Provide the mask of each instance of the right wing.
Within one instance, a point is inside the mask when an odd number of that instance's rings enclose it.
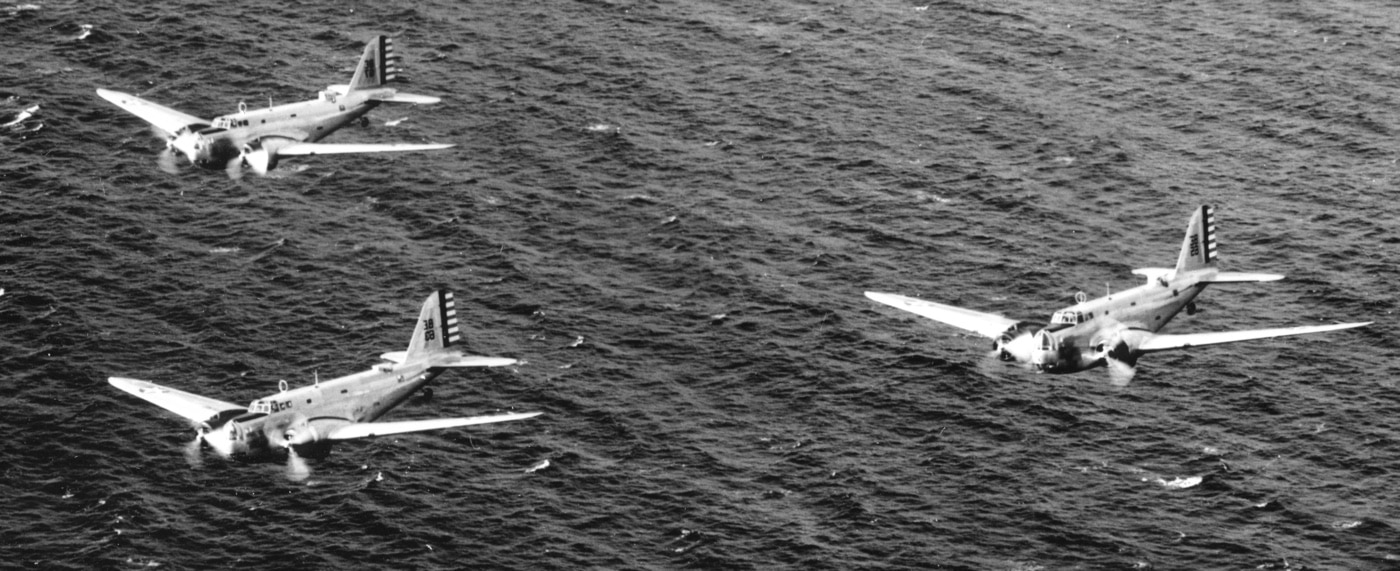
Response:
[[[1315,326],[1304,326],[1285,328],[1189,334],[1167,334],[1155,335],[1143,342],[1137,349],[1144,353],[1188,348],[1198,346],[1219,344],[1277,337],[1317,333],[1365,326],[1373,322],[1349,323]]]
[[[471,417],[391,422],[354,423],[332,430],[327,436],[328,440],[343,440],[440,429],[463,426],[493,423],[528,419],[542,414],[540,411],[529,413],[512,413]]]
[[[96,89],[97,94],[101,97],[130,113],[144,120],[165,132],[173,135],[185,127],[192,125],[209,126],[210,121],[159,105],[129,94],[105,89]]]
[[[231,411],[246,412],[246,407],[154,384],[146,381],[116,377],[109,377],[109,383],[122,390],[194,422],[202,422],[220,413]]]
[[[875,301],[938,321],[958,328],[977,333],[985,337],[995,339],[1019,321],[998,315],[985,313],[893,294],[870,292],[865,292],[866,296]]]

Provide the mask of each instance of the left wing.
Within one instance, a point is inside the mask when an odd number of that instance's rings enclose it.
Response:
[[[388,422],[354,423],[332,430],[327,436],[328,440],[343,440],[440,429],[463,426],[521,420],[539,416],[541,412],[513,413],[472,417],[408,421]]]
[[[276,154],[280,156],[361,153],[394,152],[432,150],[446,149],[455,146],[454,144],[422,144],[388,143],[371,144],[343,143],[336,144],[295,142],[276,148]]]
[[[246,412],[246,407],[158,385],[150,382],[128,378],[110,377],[109,383],[122,390],[194,422],[202,422],[220,413],[230,411]]]
[[[872,300],[966,330],[975,332],[985,337],[995,339],[1019,322],[999,315],[985,313],[893,294],[873,292],[865,292],[866,296]]]
[[[171,135],[175,134],[185,127],[192,125],[199,125],[208,126],[210,121],[169,108],[165,107],[126,93],[103,89],[95,90],[99,96]]]
[[[1373,322],[1361,322],[1326,325],[1225,332],[1189,334],[1170,334],[1156,335],[1147,339],[1137,348],[1139,352],[1145,353],[1188,348],[1198,346],[1220,344],[1259,339],[1317,333],[1359,327],[1371,324]]]

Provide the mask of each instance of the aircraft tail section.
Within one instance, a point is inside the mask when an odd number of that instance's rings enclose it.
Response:
[[[404,359],[411,360],[429,353],[439,352],[461,342],[460,333],[455,308],[455,304],[452,292],[444,291],[436,291],[427,298],[423,305],[409,346]]]
[[[432,368],[467,367],[499,367],[516,364],[516,359],[465,355],[457,346],[462,343],[453,294],[448,291],[437,291],[430,295],[424,302],[407,351],[384,353],[381,358],[397,364],[412,362],[424,364]]]
[[[396,79],[401,71],[400,66],[400,59],[393,51],[392,39],[386,36],[379,35],[372,39],[367,43],[361,59],[348,86],[349,91],[360,89],[368,89],[381,86]]]
[[[1176,274],[1215,266],[1217,245],[1215,235],[1214,209],[1207,205],[1202,205],[1196,211],[1190,221],[1178,260],[1174,270]]]

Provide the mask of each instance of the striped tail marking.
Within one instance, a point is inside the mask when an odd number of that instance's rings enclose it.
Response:
[[[1175,270],[1177,272],[1190,271],[1214,266],[1217,255],[1216,228],[1214,216],[1214,209],[1208,205],[1202,205],[1192,216],[1187,229]]]
[[[1202,206],[1203,212],[1203,218],[1204,250],[1199,252],[1203,264],[1208,265],[1215,261],[1217,245],[1215,231],[1214,208],[1210,206]],[[1198,251],[1200,245],[1194,245]],[[1194,250],[1193,255],[1198,254]]]
[[[461,342],[458,319],[456,314],[454,298],[452,292],[440,292],[439,305],[443,335],[443,347],[450,347]]]
[[[350,83],[350,89],[371,88],[381,86],[388,82],[400,79],[401,67],[401,58],[394,51],[392,39],[386,36],[377,36],[366,44],[365,50]]]
[[[397,55],[394,51],[392,38],[381,36],[381,44],[379,53],[381,62],[381,74],[379,78],[379,83],[382,84],[398,79],[398,74],[402,72],[401,63],[401,57]]]

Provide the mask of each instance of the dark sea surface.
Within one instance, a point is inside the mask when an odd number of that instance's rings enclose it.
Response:
[[[1400,10],[1385,1],[1200,2],[973,0],[937,2],[420,2],[68,2],[0,6],[0,125],[36,104],[35,115],[0,129],[0,460],[0,567],[55,569],[379,568],[624,569],[1400,569],[1400,346],[1395,335],[1400,162]],[[188,423],[106,384],[108,375],[135,377],[242,404],[291,384],[366,370],[381,352],[403,350],[422,299],[435,288],[454,289],[471,351],[520,359],[518,367],[451,371],[385,420],[544,410],[537,420],[343,443],[301,484],[286,479],[283,465],[185,459]],[[987,359],[988,341],[866,300],[863,290],[894,292],[1038,321],[1085,293],[1137,286],[1132,268],[1173,265],[1192,208],[1216,205],[1222,269],[1286,273],[1287,281],[1212,287],[1167,333],[1376,320],[1369,329],[1149,355],[1129,388],[1112,388],[1103,370],[1068,376],[1039,375]],[[230,181],[219,172],[159,170],[161,142],[143,122],[96,97],[95,87],[129,91],[206,118],[234,111],[238,101],[291,103],[348,78],[366,39],[393,35],[413,92],[445,97],[440,105],[383,107],[328,142],[456,142],[449,152],[288,159],[272,177]]]

